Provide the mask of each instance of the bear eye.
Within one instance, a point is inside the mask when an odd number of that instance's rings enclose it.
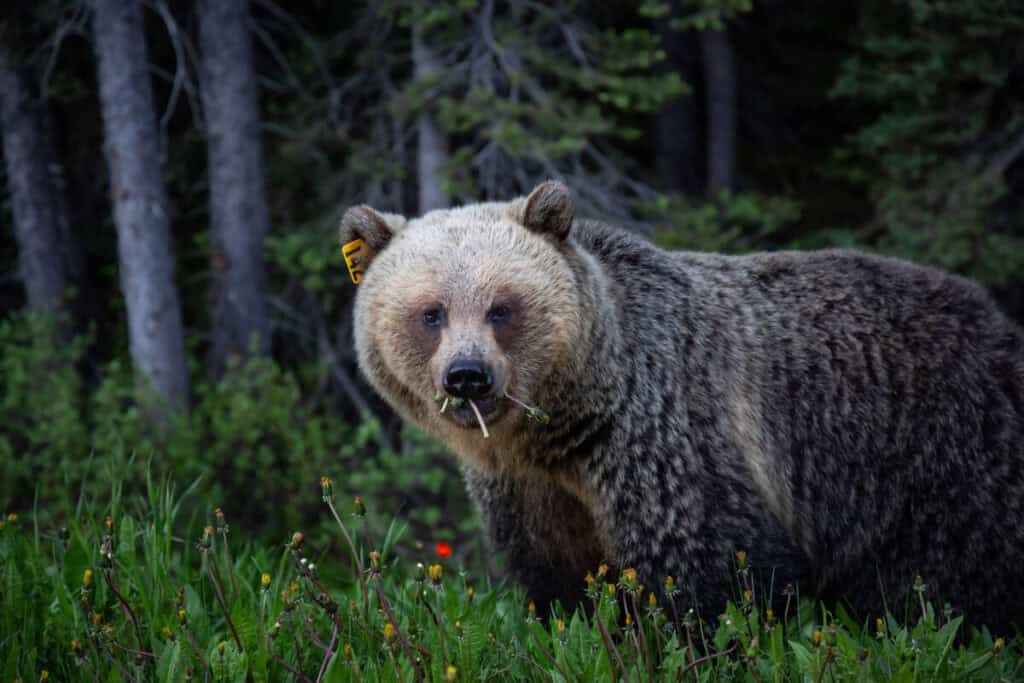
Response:
[[[424,324],[428,327],[438,327],[443,323],[444,312],[442,306],[433,306],[423,311],[422,317]]]
[[[487,313],[487,320],[491,323],[496,323],[507,322],[511,316],[511,308],[505,304],[496,304],[489,309]]]

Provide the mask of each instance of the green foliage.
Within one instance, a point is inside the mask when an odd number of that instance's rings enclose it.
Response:
[[[423,112],[431,112],[455,141],[445,173],[449,191],[466,196],[490,198],[502,181],[493,179],[495,169],[512,165],[530,169],[530,173],[550,174],[555,169],[573,169],[580,158],[596,151],[605,156],[627,141],[639,139],[644,121],[637,116],[655,111],[662,103],[687,91],[678,74],[655,68],[666,57],[653,33],[639,26],[600,29],[580,21],[577,3],[560,3],[538,13],[519,3],[510,3],[501,14],[489,14],[474,3],[439,3],[400,11],[403,25],[416,26],[427,34],[430,48],[442,58],[463,52],[467,33],[480,30],[473,56],[438,74],[405,83],[402,97],[392,106],[396,115],[406,120]]]
[[[723,192],[708,201],[692,201],[681,195],[663,196],[649,209],[658,217],[659,224],[653,236],[656,242],[665,248],[674,249],[736,253],[768,248],[783,241],[781,234],[784,229],[793,225],[800,217],[800,204],[791,199],[754,193],[737,193]]]
[[[847,179],[868,189],[874,208],[874,222],[864,230],[865,238],[886,252],[965,272],[991,284],[1003,284],[1024,274],[1024,227],[1002,207],[1006,196],[1005,171],[1019,154],[1024,103],[1014,92],[1013,72],[1024,60],[1024,9],[1018,4],[995,0],[966,3],[920,0],[867,12],[858,50],[844,60],[831,95],[869,107],[875,114],[867,124],[849,135],[836,157],[836,167]]]
[[[692,671],[700,681],[957,681],[1024,680],[1023,642],[995,637],[986,630],[967,632],[951,610],[935,611],[918,582],[919,606],[900,620],[892,616],[862,624],[840,608],[833,613],[809,601],[786,601],[777,614],[761,604],[742,559],[734,570],[738,597],[722,614],[698,619],[672,602],[680,590],[672,583],[656,596],[626,569],[616,581],[599,567],[588,581],[589,609],[568,613],[558,607],[549,615],[537,614],[519,591],[478,583],[453,560],[435,560],[391,530],[383,537],[367,531],[364,517],[335,508],[335,482],[323,480],[320,493],[333,529],[263,544],[245,541],[245,526],[227,524],[234,510],[185,522],[181,515],[194,493],[150,482],[142,495],[121,496],[116,485],[107,505],[82,501],[61,510],[67,526],[41,525],[29,515],[5,515],[0,522],[0,675],[5,680],[63,680],[283,680],[294,674],[324,681],[411,681],[686,680]]]
[[[672,19],[669,25],[678,30],[723,30],[727,23],[742,14],[751,12],[753,8],[753,0],[683,0],[682,6],[685,11],[683,15]],[[645,4],[645,8],[649,16],[661,16],[667,13],[669,7],[668,3],[661,3],[648,0]]]
[[[0,424],[0,461],[3,465],[0,481],[0,501],[17,501],[21,507],[32,501],[32,492],[39,486],[44,497],[53,497],[68,481],[78,480],[85,465],[81,457],[88,452],[88,427],[85,415],[82,382],[77,366],[90,340],[84,336],[69,343],[61,342],[57,326],[53,320],[37,314],[25,315],[0,321]]]
[[[476,519],[464,494],[460,478],[440,446],[412,430],[405,434],[402,454],[377,448],[381,427],[373,419],[351,424],[312,400],[299,376],[262,357],[231,368],[222,381],[194,380],[196,397],[192,412],[159,429],[150,425],[140,405],[129,365],[116,360],[107,365],[97,386],[89,393],[83,389],[75,364],[90,340],[83,338],[60,343],[50,322],[35,316],[14,316],[0,324],[0,391],[5,429],[0,432],[0,509],[26,510],[38,502],[41,520],[63,502],[81,497],[94,501],[105,499],[111,481],[124,481],[127,487],[142,487],[149,471],[182,487],[197,481],[201,496],[226,506],[237,500],[236,518],[250,527],[279,534],[315,519],[313,492],[322,474],[344,474],[362,495],[383,501],[369,514],[368,527],[381,533],[396,515],[401,517],[422,542],[462,539],[476,530]]]

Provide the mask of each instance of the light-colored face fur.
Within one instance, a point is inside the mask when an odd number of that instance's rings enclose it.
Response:
[[[483,449],[483,435],[468,402],[457,408],[448,407],[442,415],[437,395],[446,396],[444,379],[454,361],[482,363],[493,377],[487,396],[475,401],[495,443],[512,437],[525,413],[507,394],[531,406],[543,400],[538,391],[552,369],[571,353],[582,328],[577,284],[565,254],[574,205],[564,185],[549,180],[526,197],[507,203],[478,204],[462,208],[434,211],[412,221],[363,207],[350,208],[341,224],[341,241],[363,238],[372,259],[357,292],[355,307],[355,341],[361,367],[372,383],[405,417],[432,431],[464,454],[476,441]]]

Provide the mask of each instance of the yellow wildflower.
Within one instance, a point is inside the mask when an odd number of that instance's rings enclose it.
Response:
[[[268,573],[262,573],[260,583],[262,588],[266,589],[270,586],[272,576]]]

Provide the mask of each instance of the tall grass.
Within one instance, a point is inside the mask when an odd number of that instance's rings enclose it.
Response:
[[[30,511],[6,514],[0,529],[0,681],[460,681],[479,680],[540,681],[897,681],[1024,680],[1020,638],[1007,642],[983,630],[972,635],[961,632],[961,618],[933,609],[922,589],[920,609],[900,620],[890,616],[860,623],[841,609],[831,612],[807,600],[795,600],[778,615],[760,604],[741,553],[735,566],[738,599],[723,614],[698,617],[660,596],[676,594],[675,580],[656,591],[640,584],[629,568],[616,578],[599,566],[587,580],[589,603],[585,609],[540,614],[519,590],[475,578],[432,551],[406,547],[398,524],[376,539],[367,533],[364,504],[342,496],[334,482],[324,477],[320,486],[325,518],[333,523],[333,533],[298,531],[272,545],[248,542],[246,530],[230,526],[231,514],[246,501],[225,501],[205,518],[182,519],[183,501],[196,493],[149,480],[144,495],[128,495],[115,483],[108,499],[67,501],[63,513]],[[64,526],[40,528],[35,519],[59,519]]]

